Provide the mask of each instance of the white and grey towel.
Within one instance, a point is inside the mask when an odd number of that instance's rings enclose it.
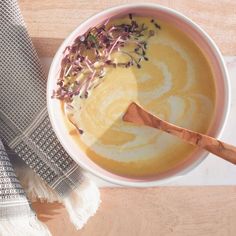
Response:
[[[95,213],[100,201],[98,190],[95,185],[84,177],[80,168],[74,161],[65,151],[56,137],[52,129],[47,112],[46,103],[46,78],[40,65],[38,57],[28,34],[16,0],[0,0],[0,61],[0,136],[5,144],[9,147],[9,156],[14,159],[16,155],[22,159],[26,165],[16,165],[18,175],[23,184],[28,190],[27,192],[32,196],[39,195],[46,198],[50,201],[56,199],[63,202],[68,211],[72,221],[77,228],[81,228],[88,218]],[[7,211],[8,208],[2,208],[0,205],[0,218],[4,218],[1,210]],[[11,185],[11,191],[15,192],[18,185]],[[8,174],[8,168],[3,167],[2,173]],[[10,214],[17,214],[18,208]],[[35,175],[32,171],[28,171],[28,167],[38,175]],[[21,171],[26,169],[26,174]],[[21,163],[18,161],[12,161],[15,163]]]
[[[16,176],[13,168],[6,151],[3,145],[0,139],[0,221],[0,235],[3,236],[47,236],[51,234],[46,227],[41,223],[39,222],[28,201],[26,197],[25,193],[20,184]]]

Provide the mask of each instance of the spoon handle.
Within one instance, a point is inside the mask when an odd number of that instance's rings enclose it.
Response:
[[[197,146],[206,150],[236,165],[236,147],[223,142],[209,136],[180,127],[165,121],[149,113],[135,103],[131,103],[128,109],[123,118],[123,120],[141,125],[145,125],[162,130],[163,131],[178,137],[190,144]]]

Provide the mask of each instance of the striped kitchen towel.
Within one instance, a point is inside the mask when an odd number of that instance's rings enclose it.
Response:
[[[32,196],[46,197],[48,201],[59,200],[64,204],[70,216],[71,220],[78,229],[82,227],[89,217],[95,213],[99,205],[100,199],[99,192],[96,186],[89,180],[84,177],[81,169],[62,147],[54,133],[49,120],[46,107],[46,78],[40,65],[38,57],[28,34],[16,0],[0,0],[1,19],[0,30],[0,127],[0,136],[9,148],[10,152],[9,156],[14,158],[16,154],[25,164],[23,168],[17,168],[17,172],[24,187],[32,189],[32,192],[25,190]],[[0,217],[2,209],[7,209],[0,207]],[[11,191],[15,191],[14,184]],[[19,208],[15,208],[16,215]],[[26,174],[22,171],[27,170]]]

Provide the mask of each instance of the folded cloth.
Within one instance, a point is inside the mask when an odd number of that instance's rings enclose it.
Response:
[[[15,174],[12,166],[1,140],[0,141],[0,235],[7,236],[11,236],[15,235],[20,236],[46,236],[51,235],[47,228],[38,220],[35,214],[31,208],[24,191],[21,186]]]
[[[1,38],[0,49],[0,133],[1,137],[11,150],[15,152],[25,163],[29,167],[39,176],[41,180],[33,174],[35,182],[42,186],[44,191],[42,194],[46,196],[56,195],[56,199],[60,199],[64,204],[76,228],[81,228],[90,216],[96,212],[100,201],[99,192],[96,186],[90,181],[85,178],[80,168],[66,152],[61,145],[55,135],[51,126],[47,112],[46,105],[46,78],[40,65],[39,60],[25,26],[16,0],[0,0],[1,14],[0,34]],[[32,177],[24,178],[25,185],[35,190],[38,186],[32,187]],[[52,188],[52,194],[46,195],[45,191],[50,191]]]

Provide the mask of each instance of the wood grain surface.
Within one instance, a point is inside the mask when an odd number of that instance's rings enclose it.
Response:
[[[87,225],[81,231],[76,231],[70,222],[63,206],[59,204],[49,204],[37,202],[32,205],[42,221],[44,221],[49,227],[53,236],[163,236],[167,235],[188,236],[212,236],[232,236],[236,235],[236,187],[164,187],[144,189],[110,188],[101,190],[102,205],[95,216],[91,218]],[[52,57],[63,39],[78,25],[84,20],[90,16],[108,7],[123,3],[142,2],[138,0],[112,0],[91,1],[85,0],[19,0],[20,6],[28,28],[37,50],[40,56]],[[180,11],[192,19],[211,35],[224,54],[232,55],[236,55],[236,0],[197,0],[193,1],[185,0],[161,0],[159,1],[153,1]]]
[[[106,0],[95,1],[81,0],[20,0],[20,5],[29,31],[37,48],[38,52],[41,56],[52,56],[64,38],[83,21],[92,15],[104,9],[120,4],[130,3],[145,2],[140,0],[112,0],[114,1]],[[201,26],[213,38],[224,54],[232,55],[236,54],[236,0],[196,0],[192,1],[186,0],[157,0],[152,2],[158,3],[162,5],[170,7],[179,11],[189,17]]]
[[[102,203],[96,215],[92,217],[82,230],[76,231],[72,226],[64,209],[60,204],[45,204],[37,203],[33,205],[36,210],[40,219],[46,223],[51,231],[53,236],[173,236],[232,236],[236,235],[236,187],[158,187],[160,188],[138,189],[113,188],[101,189]]]

